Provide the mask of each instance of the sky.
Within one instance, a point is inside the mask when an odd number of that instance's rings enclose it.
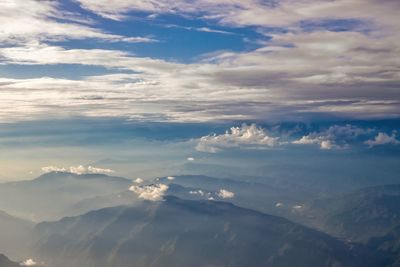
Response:
[[[297,162],[300,169],[311,164],[304,156],[338,163],[350,155],[360,161],[356,174],[366,176],[365,163],[371,161],[371,173],[377,167],[387,169],[387,178],[396,174],[399,155],[400,74],[400,23],[398,16],[400,2],[395,0],[305,0],[257,1],[253,0],[151,1],[119,0],[68,0],[60,1],[0,0],[0,169],[0,181],[33,178],[43,172],[43,167],[66,168],[84,166],[100,167],[128,177],[150,177],[189,172],[213,172],[209,174],[226,176],[242,172],[250,176],[271,174],[282,175],[288,161]],[[307,169],[306,173],[316,170],[321,176],[327,166]],[[251,168],[239,167],[244,160],[258,165]],[[346,167],[346,175],[352,174],[350,167]],[[236,170],[227,173],[226,165]]]

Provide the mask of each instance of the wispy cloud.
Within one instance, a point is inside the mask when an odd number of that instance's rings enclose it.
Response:
[[[114,42],[152,42],[156,40],[146,37],[138,37],[124,36],[108,33],[92,26],[90,21],[82,19],[80,15],[64,11],[60,8],[58,1],[11,0],[2,1],[0,16],[0,41],[4,44],[20,44],[22,43],[29,44],[33,42],[50,41],[60,41],[68,39],[83,39],[94,38]]]
[[[106,0],[82,0],[78,1],[83,8],[110,19],[124,20],[130,11],[145,11],[153,14],[170,13],[181,15],[195,15],[217,27],[186,27],[191,30],[228,34],[218,28],[257,26],[257,32],[267,40],[258,40],[258,48],[251,50],[214,52],[194,63],[179,63],[175,61],[139,56],[117,49],[70,48],[59,45],[57,41],[76,39],[97,39],[108,42],[155,42],[151,36],[124,36],[96,28],[96,24],[77,13],[69,14],[55,1],[5,1],[0,12],[0,39],[4,45],[0,49],[0,63],[8,65],[45,65],[78,64],[84,66],[99,66],[121,72],[113,75],[92,76],[81,79],[59,79],[44,77],[25,79],[0,79],[0,121],[30,120],[64,116],[115,117],[144,120],[171,121],[272,120],[281,119],[300,120],[321,116],[345,118],[391,118],[400,116],[400,94],[397,89],[400,79],[398,73],[399,30],[400,26],[396,10],[400,6],[394,1],[357,0],[347,1],[282,1],[271,5],[252,0],[240,1],[136,1],[124,0],[114,1],[112,5]],[[308,30],[302,28],[301,22],[325,20],[329,19],[347,19],[360,20],[367,30],[332,31],[324,28]],[[281,31],[271,31],[270,26],[282,27]],[[325,141],[326,148],[331,146]],[[121,73],[127,70],[133,73]]]

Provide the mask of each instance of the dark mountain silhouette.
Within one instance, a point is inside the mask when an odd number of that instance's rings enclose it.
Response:
[[[386,235],[392,228],[400,224],[400,184],[377,186],[361,189],[355,192],[338,196],[314,201],[307,211],[315,217],[314,219],[324,231],[337,236],[350,239],[355,241],[366,242],[372,237],[377,237]]]
[[[385,266],[370,253],[352,244],[346,244],[325,234],[304,227],[285,219],[238,207],[227,202],[183,200],[169,195],[164,201],[154,202],[143,202],[139,205],[113,207],[90,212],[81,216],[65,218],[57,222],[40,223],[36,228],[41,238],[37,245],[38,255],[53,266],[84,267],[121,267],[132,266],[177,267],[230,266],[234,267],[253,266],[289,267],[360,266]]]
[[[0,267],[21,267],[21,265],[17,263],[12,261],[7,257],[3,254],[0,254]]]

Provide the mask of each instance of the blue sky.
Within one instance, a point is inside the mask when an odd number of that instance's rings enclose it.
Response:
[[[398,18],[399,2],[390,0],[276,1],[238,0],[198,1],[68,0],[64,1],[7,0],[0,3],[0,148],[13,156],[0,159],[3,179],[37,175],[33,172],[54,159],[53,165],[86,164],[106,158],[110,150],[123,149],[126,140],[142,148],[136,155],[114,156],[125,160],[140,157],[146,150],[155,151],[160,143],[174,151],[171,162],[165,152],[159,161],[159,172],[142,171],[144,176],[182,169],[187,157],[195,154],[210,157],[236,155],[237,151],[253,151],[256,158],[258,149],[293,151],[311,149],[312,153],[351,153],[356,150],[366,157],[382,148],[390,158],[398,152],[398,121],[400,108],[399,43],[400,24]],[[29,163],[28,159],[43,150],[45,155],[37,162]],[[23,168],[10,167],[11,162],[23,162]],[[65,156],[55,154],[61,146],[65,150]],[[119,166],[127,175],[135,170]],[[237,133],[229,132],[232,126],[239,127]],[[288,127],[288,131],[277,131],[276,127]],[[84,155],[74,162],[75,153]],[[20,152],[24,146],[30,149]]]

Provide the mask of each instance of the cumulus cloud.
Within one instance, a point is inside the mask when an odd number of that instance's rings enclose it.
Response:
[[[134,185],[129,188],[129,190],[137,194],[139,198],[140,198],[151,201],[158,201],[162,200],[163,197],[168,189],[168,185],[164,184],[150,184],[152,185],[138,186]]]
[[[396,145],[400,144],[400,141],[396,139],[396,137],[395,133],[391,133],[393,134],[389,136],[389,135],[383,132],[379,132],[377,136],[374,139],[365,141],[365,145],[366,143],[370,148],[376,146],[381,145],[385,145],[389,144]]]
[[[39,264],[32,259],[28,259],[20,263],[21,266],[36,266]]]
[[[141,178],[136,178],[134,181],[135,183],[140,184],[144,182],[145,181]]]
[[[220,189],[217,193],[216,195],[221,198],[225,199],[229,199],[234,197],[235,195],[235,193],[227,190],[225,189]]]
[[[215,134],[201,137],[197,143],[196,150],[204,152],[214,153],[227,148],[237,147],[242,148],[259,148],[272,147],[278,144],[279,137],[275,137],[269,136],[263,128],[259,127],[255,124],[248,125],[244,124],[240,127],[233,127],[229,129],[231,130],[225,132],[225,134],[217,135]]]
[[[68,172],[79,175],[86,174],[104,174],[108,175],[115,172],[114,170],[109,169],[105,168],[101,168],[90,166],[86,167],[82,165],[77,165],[79,166],[70,166],[68,169],[64,167],[50,166],[46,166],[41,168],[42,171],[46,173],[51,172]]]
[[[204,196],[205,194],[205,192],[201,190],[193,190],[189,191],[189,194],[196,195]]]
[[[356,140],[360,136],[368,134],[373,130],[369,129],[365,129],[361,128],[348,124],[343,126],[341,125],[335,125],[331,126],[327,129],[320,132],[314,132],[307,135],[303,136],[299,139],[291,142],[292,144],[301,145],[310,145],[314,144],[319,145],[320,149],[326,150],[342,148],[347,148],[348,144],[347,142]]]

